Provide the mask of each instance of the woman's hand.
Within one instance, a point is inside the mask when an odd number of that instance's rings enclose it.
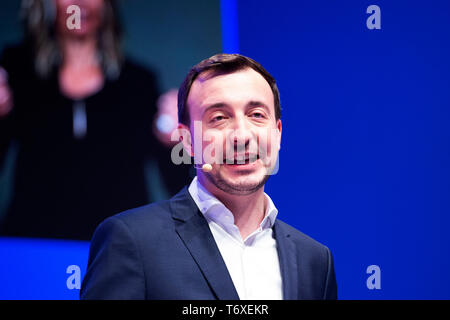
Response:
[[[8,76],[6,71],[1,67],[0,68],[0,118],[6,117],[11,111],[13,106],[12,95],[12,93],[8,83]]]
[[[160,96],[157,102],[158,110],[154,120],[153,126],[153,130],[155,134],[159,141],[167,147],[170,147],[176,144],[179,141],[171,141],[171,136],[173,131],[177,128],[178,120],[177,100],[178,90],[176,89],[171,89],[165,93]]]

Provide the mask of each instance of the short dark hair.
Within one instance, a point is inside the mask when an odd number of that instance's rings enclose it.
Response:
[[[190,70],[181,85],[178,92],[178,122],[190,126],[190,119],[187,104],[188,96],[192,85],[196,78],[202,73],[207,71],[211,71],[213,76],[221,74],[229,74],[246,68],[250,68],[261,74],[271,87],[274,98],[275,116],[277,120],[281,118],[281,110],[280,95],[275,80],[259,63],[248,57],[238,54],[217,54],[202,61],[190,69]]]

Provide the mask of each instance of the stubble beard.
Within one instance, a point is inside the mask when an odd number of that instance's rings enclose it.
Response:
[[[223,179],[220,173],[217,175],[213,175],[209,173],[205,173],[206,178],[214,185],[223,192],[234,195],[249,195],[255,192],[264,186],[268,179],[270,175],[266,174],[263,177],[260,181],[253,183],[238,183],[234,184],[230,183]]]

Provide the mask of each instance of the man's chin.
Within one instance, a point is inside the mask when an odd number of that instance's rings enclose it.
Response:
[[[212,183],[218,188],[223,191],[230,194],[239,195],[248,195],[253,193],[263,187],[269,177],[268,175],[262,175],[257,179],[254,174],[249,176],[244,175],[236,177],[228,177],[207,175],[208,179]]]

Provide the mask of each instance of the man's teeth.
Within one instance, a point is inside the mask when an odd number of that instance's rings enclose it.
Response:
[[[257,156],[252,156],[254,157],[247,157],[243,159],[243,158],[231,159],[227,159],[223,162],[226,164],[246,164],[255,162],[258,158]]]

